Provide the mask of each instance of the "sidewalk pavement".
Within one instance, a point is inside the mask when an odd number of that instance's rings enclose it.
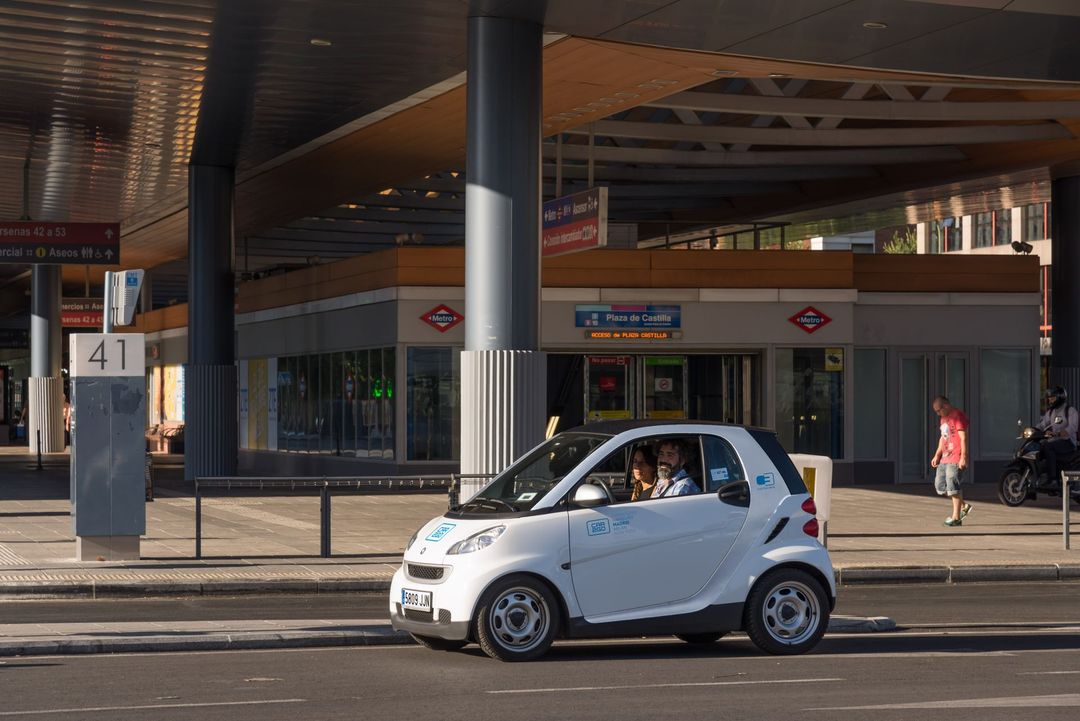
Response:
[[[206,497],[203,510],[204,559],[194,560],[194,500],[174,462],[157,468],[157,500],[147,504],[147,528],[140,561],[76,563],[71,525],[66,456],[50,457],[38,472],[35,457],[0,451],[0,598],[85,597],[283,593],[385,592],[407,539],[417,527],[446,509],[446,494],[433,492],[337,494],[333,503],[333,558],[319,558],[319,500],[316,494],[277,495],[237,492]],[[949,504],[931,493],[930,487],[879,486],[834,488],[828,545],[841,584],[1080,579],[1080,550],[1062,550],[1060,499],[1045,499],[1013,510],[998,504],[992,485],[969,488],[974,510],[960,529],[942,526]],[[131,623],[0,624],[0,655],[268,648],[411,643],[408,635],[393,631],[383,619],[333,620],[301,619],[286,621],[247,621]],[[888,618],[835,617],[830,625],[831,633],[887,631],[896,625]]]

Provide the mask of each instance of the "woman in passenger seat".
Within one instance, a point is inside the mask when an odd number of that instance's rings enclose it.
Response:
[[[657,465],[655,456],[650,447],[643,445],[634,451],[632,462],[633,487],[631,501],[645,500],[650,498],[655,487]]]

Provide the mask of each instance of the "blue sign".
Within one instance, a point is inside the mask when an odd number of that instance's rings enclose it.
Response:
[[[766,473],[757,476],[755,480],[758,488],[770,488],[775,486],[775,478],[773,473]]]
[[[427,541],[441,541],[457,524],[445,523],[439,526],[428,535],[425,539]]]
[[[632,305],[620,304],[618,305],[575,305],[575,326],[581,328],[629,328],[676,329],[681,327],[681,305]]]

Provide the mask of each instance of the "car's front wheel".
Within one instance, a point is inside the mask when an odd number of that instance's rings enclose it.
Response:
[[[480,599],[474,617],[476,638],[483,651],[491,657],[504,661],[526,661],[540,657],[549,649],[557,633],[560,619],[559,605],[553,594],[545,584],[532,576],[516,574],[499,580],[488,589]]]
[[[780,568],[765,574],[753,588],[747,600],[745,624],[746,631],[755,645],[765,652],[777,655],[794,655],[804,653],[815,647],[826,630],[829,618],[829,600],[819,581],[803,570],[792,568]]]
[[[420,645],[426,648],[439,651],[455,651],[460,649],[467,645],[467,640],[453,640],[436,637],[417,634],[410,634],[415,641]]]

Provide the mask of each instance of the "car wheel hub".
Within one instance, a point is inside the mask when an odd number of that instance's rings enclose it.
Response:
[[[491,607],[490,618],[491,627],[499,643],[505,647],[517,651],[525,651],[533,647],[543,639],[548,627],[550,614],[544,599],[530,589],[513,588],[500,595]]]
[[[812,591],[801,583],[786,582],[774,588],[767,597],[763,605],[763,616],[767,630],[774,639],[784,644],[793,645],[801,642],[813,635],[817,630],[820,620],[820,610],[818,598]]]

